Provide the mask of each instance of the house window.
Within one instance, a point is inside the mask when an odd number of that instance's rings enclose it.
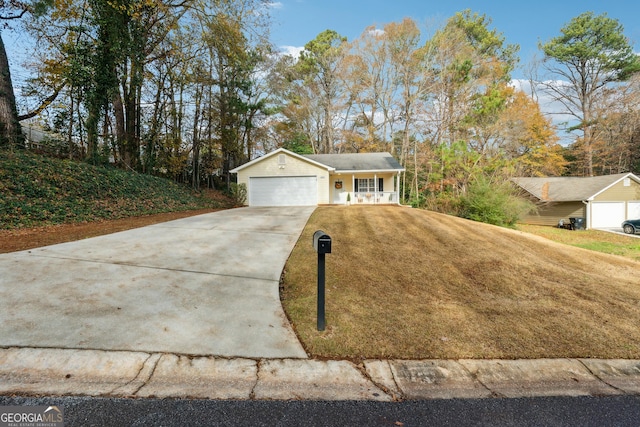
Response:
[[[285,165],[286,163],[286,156],[285,154],[282,154],[278,155],[278,164],[281,165]]]
[[[623,186],[625,187],[629,187],[631,185],[631,181],[630,178],[625,178],[623,181]]]
[[[359,192],[373,192],[375,191],[374,184],[374,180],[365,178],[366,179],[357,179],[356,184],[356,191]]]
[[[375,186],[375,182],[374,178],[367,178],[363,179],[356,179],[355,184],[356,185],[355,192],[367,192],[369,193],[377,191],[383,191],[383,178],[378,178],[378,185],[377,190]]]

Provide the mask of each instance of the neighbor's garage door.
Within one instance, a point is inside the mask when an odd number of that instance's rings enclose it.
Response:
[[[591,228],[603,228],[620,227],[621,223],[625,220],[625,202],[592,202],[592,209]]]
[[[640,219],[640,202],[628,202],[628,206],[627,219]]]
[[[249,187],[249,206],[314,206],[318,204],[317,185],[317,176],[299,176],[297,177],[254,177],[250,178]]]

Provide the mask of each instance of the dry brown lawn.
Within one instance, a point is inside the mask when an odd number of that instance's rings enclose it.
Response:
[[[400,207],[349,207],[320,207],[315,211],[287,263],[282,292],[284,307],[306,349],[315,357],[380,358],[542,358],[548,357],[640,358],[640,262],[557,243],[524,232],[501,228],[427,211]],[[312,234],[320,228],[333,238],[332,253],[326,256],[327,274],[327,331],[316,331],[316,255],[312,246]]]

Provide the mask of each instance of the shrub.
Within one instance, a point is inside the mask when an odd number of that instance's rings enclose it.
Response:
[[[522,217],[534,209],[534,205],[526,199],[519,197],[515,189],[509,182],[495,183],[490,182],[487,178],[480,178],[469,186],[467,192],[460,200],[460,216],[468,219],[500,226],[513,227],[518,221]]]
[[[247,189],[246,184],[242,183],[239,184],[233,183],[231,185],[231,196],[237,206],[242,206],[246,205],[247,199]]]
[[[460,216],[460,198],[449,192],[434,193],[430,193],[424,200],[424,204],[420,207],[424,207],[425,209],[456,216]]]

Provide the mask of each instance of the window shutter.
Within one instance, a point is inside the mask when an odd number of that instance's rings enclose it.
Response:
[[[384,191],[383,186],[383,178],[378,178],[378,191],[382,192]]]
[[[354,182],[355,185],[354,192],[358,192],[359,191],[358,189],[359,185],[357,184],[359,184],[359,180],[357,179],[355,179]]]

